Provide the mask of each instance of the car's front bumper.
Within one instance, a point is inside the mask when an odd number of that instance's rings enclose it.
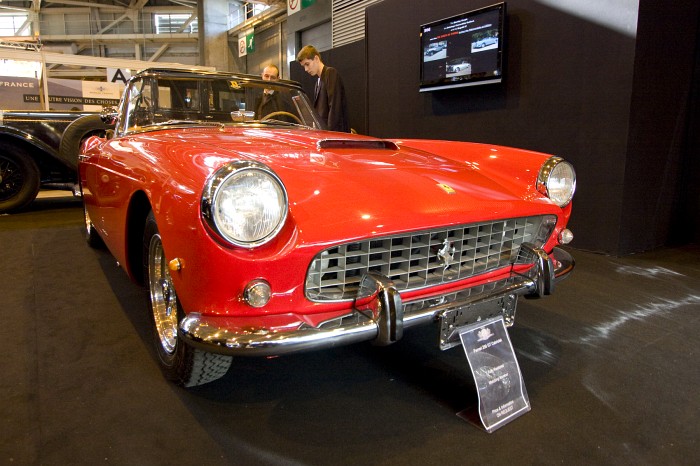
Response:
[[[507,324],[512,324],[518,295],[538,297],[549,294],[553,291],[555,283],[563,279],[573,270],[574,261],[570,253],[555,247],[550,257],[540,249],[532,248],[530,252],[536,256],[535,266],[524,275],[512,273],[507,277],[491,283],[468,287],[440,295],[403,302],[399,293],[387,278],[374,274],[364,276],[361,297],[357,299],[351,315],[323,323],[315,327],[304,325],[291,329],[268,331],[259,329],[243,330],[233,330],[219,323],[219,318],[193,313],[188,314],[180,323],[180,335],[188,344],[210,352],[234,355],[271,356],[333,347],[365,341],[372,341],[380,345],[387,345],[401,339],[404,328],[434,322],[440,322],[440,346],[445,349],[458,344],[457,329],[464,325],[500,314]]]

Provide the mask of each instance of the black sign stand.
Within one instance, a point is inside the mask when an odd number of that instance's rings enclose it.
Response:
[[[478,322],[460,329],[459,333],[477,389],[479,404],[479,416],[486,431],[490,433],[530,410],[530,404],[517,360],[502,317]],[[474,423],[474,417],[470,410],[459,412],[458,416]]]

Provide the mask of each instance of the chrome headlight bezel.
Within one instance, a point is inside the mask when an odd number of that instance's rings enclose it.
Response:
[[[245,248],[255,248],[267,243],[277,236],[285,224],[288,211],[288,197],[284,185],[277,175],[268,167],[261,163],[253,161],[234,161],[220,168],[209,177],[203,191],[201,202],[201,214],[204,221],[220,240],[229,244]],[[247,214],[256,216],[253,220],[263,222],[263,228],[253,234],[239,234],[241,229],[235,227],[243,221],[226,223],[226,218],[237,219],[235,212],[224,212],[223,209],[235,209],[242,206],[236,205],[222,205],[231,203],[226,194],[232,194],[227,190],[246,189],[251,192],[243,193],[243,200],[248,208]],[[240,186],[240,182],[246,182],[251,180],[267,191],[268,196],[261,196],[259,191],[253,192],[250,186]],[[273,198],[277,200],[276,205],[270,205],[271,209],[267,209],[263,206],[255,205]]]
[[[560,207],[564,207],[570,203],[574,195],[576,188],[576,176],[574,168],[571,164],[560,157],[551,157],[541,167],[538,175],[536,187],[539,192],[547,197]]]

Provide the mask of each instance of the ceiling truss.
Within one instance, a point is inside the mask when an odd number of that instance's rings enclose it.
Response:
[[[0,0],[0,15],[27,14],[27,19],[18,30],[18,35],[25,31],[32,35],[5,39],[32,41],[40,45],[45,52],[95,57],[93,62],[98,62],[102,59],[132,60],[150,62],[165,61],[196,65],[199,55],[198,34],[190,31],[190,26],[197,22],[198,6],[196,0],[40,0],[24,1]],[[67,77],[96,78],[104,76],[104,71],[91,66],[68,65],[59,62],[47,64],[49,77]],[[155,13],[166,14],[188,15],[186,21],[176,30],[157,35],[154,24]]]

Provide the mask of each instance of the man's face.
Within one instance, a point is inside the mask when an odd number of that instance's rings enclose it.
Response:
[[[268,81],[275,81],[279,79],[278,73],[276,69],[272,67],[266,67],[263,71],[262,75],[262,79]]]
[[[318,56],[314,56],[314,59],[304,59],[300,61],[300,63],[306,72],[312,76],[320,76],[319,70],[320,60]]]

